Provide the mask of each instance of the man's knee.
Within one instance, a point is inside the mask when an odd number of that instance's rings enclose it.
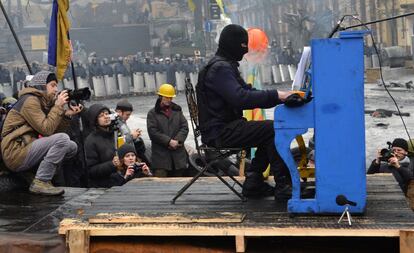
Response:
[[[73,141],[69,141],[68,144],[67,148],[68,147],[67,151],[68,150],[67,152],[68,156],[72,157],[76,155],[77,153],[78,148],[77,144]]]
[[[64,146],[68,146],[71,141],[69,137],[66,133],[58,133],[51,136],[52,137],[53,137],[55,145]]]

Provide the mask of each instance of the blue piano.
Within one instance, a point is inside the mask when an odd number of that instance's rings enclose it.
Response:
[[[352,32],[341,32],[338,38],[313,40],[311,44],[311,57],[310,78],[312,86],[313,100],[302,107],[296,108],[290,108],[283,105],[277,106],[274,111],[275,144],[280,155],[289,168],[292,180],[292,197],[288,202],[288,213],[312,213],[319,214],[342,213],[345,207],[336,204],[336,198],[341,194],[351,201],[356,202],[356,206],[349,206],[350,213],[363,213],[366,205],[365,129],[364,120],[364,74],[363,51],[363,38],[367,31],[354,31]],[[290,145],[296,136],[306,133],[310,127],[314,129],[315,143],[315,195],[313,199],[301,199],[300,192],[300,178],[297,166],[290,151]]]

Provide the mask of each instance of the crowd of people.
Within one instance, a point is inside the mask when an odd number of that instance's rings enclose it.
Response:
[[[70,101],[67,90],[58,91],[57,78],[53,72],[45,71],[40,71],[29,81],[27,87],[20,91],[18,100],[13,101],[3,96],[3,102],[12,103],[3,112],[3,120],[1,148],[3,167],[15,174],[26,173],[33,176],[30,184],[29,191],[36,194],[49,195],[60,195],[64,193],[63,189],[55,186],[89,187],[109,187],[122,185],[133,178],[154,175],[160,177],[187,175],[187,154],[184,144],[189,131],[187,121],[183,114],[180,106],[172,102],[176,92],[174,87],[169,84],[164,84],[159,88],[158,97],[154,102],[154,107],[148,113],[148,132],[151,142],[151,156],[147,155],[146,146],[141,137],[142,129],[130,129],[127,122],[133,112],[133,106],[128,100],[123,99],[118,102],[114,111],[104,105],[97,103],[86,108],[81,104]],[[83,130],[80,133],[79,120],[82,120]]]
[[[70,101],[67,90],[59,91],[57,78],[53,72],[43,70],[38,72],[34,76],[20,92],[18,101],[10,101],[5,113],[1,135],[1,150],[4,166],[15,173],[30,171],[34,173],[29,189],[32,193],[47,195],[62,195],[63,189],[55,186],[109,187],[122,185],[135,177],[155,176],[159,177],[184,176],[188,173],[188,155],[184,145],[189,131],[188,124],[180,106],[172,101],[176,94],[175,82],[171,80],[159,85],[154,106],[147,114],[147,131],[151,141],[151,157],[147,155],[146,146],[141,137],[142,129],[130,129],[127,122],[134,110],[132,104],[125,99],[119,100],[113,113],[106,105],[96,103],[87,108],[81,104]],[[257,90],[246,83],[241,76],[237,64],[247,52],[248,36],[245,29],[237,25],[230,25],[222,30],[216,55],[204,66],[194,67],[200,71],[196,88],[201,136],[203,144],[217,148],[246,148],[257,147],[255,156],[245,172],[246,179],[243,185],[243,195],[249,197],[259,197],[274,196],[276,200],[290,199],[292,191],[289,171],[277,152],[274,141],[274,124],[272,120],[258,121],[247,121],[243,116],[242,110],[257,108],[270,108],[280,104],[292,107],[300,107],[310,101],[292,91],[268,90]],[[409,146],[406,140],[398,138],[391,143],[388,149],[379,151],[377,157],[372,163],[367,173],[392,173],[406,196],[413,177],[413,163],[409,155]],[[110,66],[105,58],[100,65],[94,56],[88,69],[89,75],[106,75],[144,71],[157,72],[157,68],[172,63],[161,64],[159,59],[141,61],[137,57],[126,67],[122,58]],[[275,181],[274,187],[264,182],[263,172],[269,163]],[[174,62],[174,70],[189,65],[189,61],[181,66],[181,59],[177,58]],[[309,160],[314,160],[312,151],[308,156]],[[84,131],[80,131],[80,120]],[[0,67],[0,74],[5,73]]]

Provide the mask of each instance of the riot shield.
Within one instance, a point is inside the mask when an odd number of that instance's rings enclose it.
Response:
[[[167,79],[166,72],[156,72],[156,88],[158,89],[160,85],[167,83]]]
[[[70,89],[73,90],[74,88],[74,84],[73,80],[63,79],[64,88],[66,89]]]
[[[279,67],[281,75],[282,82],[290,81],[290,77],[289,73],[288,66],[284,64],[280,64]]]
[[[143,93],[144,91],[144,80],[143,73],[141,72],[136,72],[134,73],[133,74],[133,92],[136,93]]]
[[[195,73],[190,73],[190,79],[193,86],[194,88],[196,84],[197,84],[198,80],[198,73],[194,72]]]
[[[86,87],[90,88],[88,80],[80,77],[76,77],[78,89],[86,88]]]
[[[291,64],[291,65],[288,66],[289,76],[290,74],[290,80],[294,80],[294,78],[296,74],[297,69],[296,66]]]
[[[3,92],[6,97],[11,97],[13,94],[13,88],[11,84],[12,83],[4,83],[0,86],[2,86]]]
[[[104,82],[104,78],[100,76],[95,76],[91,78],[93,79],[92,80],[94,88],[94,93],[95,97],[105,97],[106,95],[106,90]]]
[[[272,83],[271,76],[272,78],[271,69],[270,65],[266,64],[262,64],[260,68],[261,72],[262,82],[262,84],[270,84]]]
[[[282,82],[280,70],[279,65],[273,65],[272,67],[272,71],[273,79],[274,83],[280,83]]]
[[[111,77],[105,74],[104,79],[106,94],[108,96],[116,96],[117,94],[117,86],[115,77]]]
[[[156,88],[155,82],[155,78],[154,74],[150,73],[144,73],[144,77],[145,81],[146,92],[155,92]]]
[[[185,73],[180,71],[175,73],[176,77],[176,86],[178,87],[176,87],[178,91],[184,91],[185,89]]]
[[[119,74],[117,75],[118,79],[119,90],[121,95],[128,95],[130,92],[130,77],[129,75],[125,76],[121,74]]]

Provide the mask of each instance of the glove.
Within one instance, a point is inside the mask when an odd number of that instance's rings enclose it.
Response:
[[[311,95],[310,97],[309,95],[308,98],[303,98],[298,94],[294,93],[287,97],[285,102],[284,104],[288,107],[298,107],[302,106],[307,103],[311,101],[312,99]]]

